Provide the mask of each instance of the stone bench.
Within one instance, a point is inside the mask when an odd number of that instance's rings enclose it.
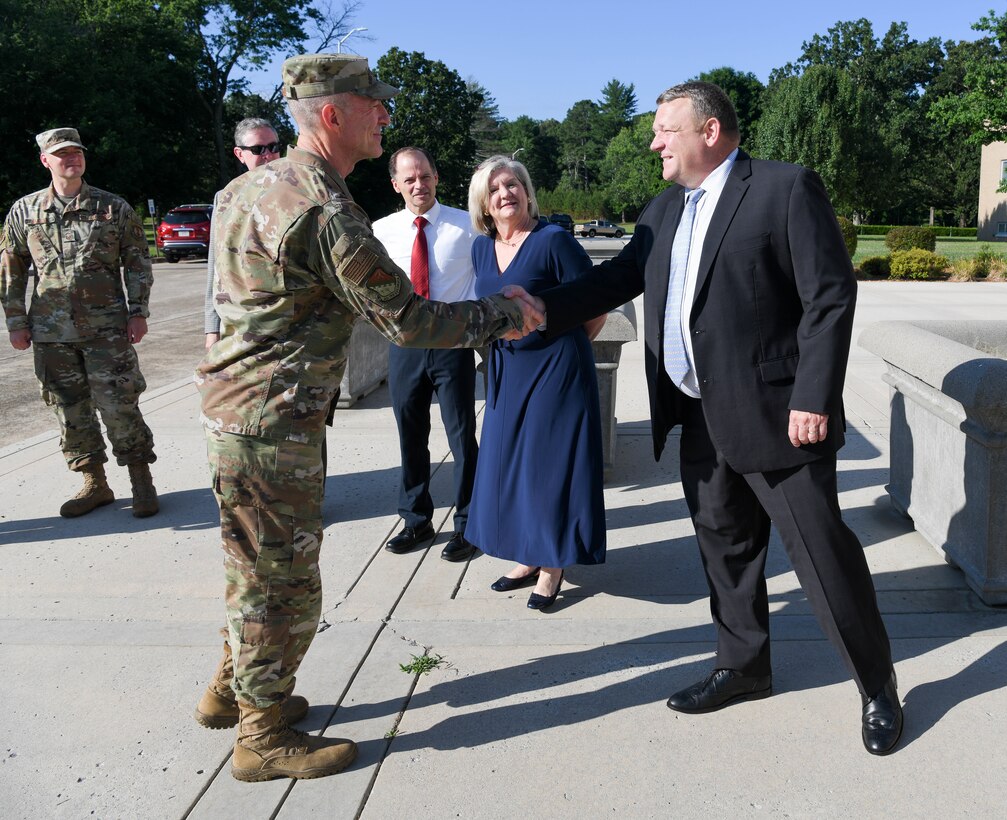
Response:
[[[895,507],[912,518],[917,531],[964,573],[968,583],[987,604],[1007,604],[1007,321],[940,321],[882,322],[866,328],[859,338],[859,345],[884,360],[887,370],[883,380],[891,386],[890,479],[887,489]]]

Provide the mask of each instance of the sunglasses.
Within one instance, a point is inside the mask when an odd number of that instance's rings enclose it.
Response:
[[[257,156],[261,155],[263,152],[274,153],[279,153],[282,146],[282,142],[275,142],[264,145],[244,146],[236,146],[240,149],[249,151]]]

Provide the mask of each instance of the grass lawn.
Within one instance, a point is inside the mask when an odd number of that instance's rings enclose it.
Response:
[[[153,222],[149,217],[141,217],[144,227],[146,238],[150,251],[151,256],[154,258],[159,258],[162,256],[156,246]]]
[[[971,238],[949,238],[937,239],[935,252],[946,257],[953,262],[959,259],[971,258],[984,249],[1000,253],[1007,253],[1007,245],[1000,243],[980,242]],[[858,236],[857,250],[853,258],[853,266],[858,266],[865,258],[873,256],[886,256],[891,254],[882,236]]]

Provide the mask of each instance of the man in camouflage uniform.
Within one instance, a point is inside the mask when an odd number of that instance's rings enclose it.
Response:
[[[108,460],[95,409],[101,412],[117,463],[128,467],[133,491],[133,516],[146,517],[159,511],[148,465],[155,461],[152,435],[138,408],[139,397],[146,387],[133,346],[146,335],[152,274],[145,234],[140,220],[124,199],[84,183],[85,151],[76,128],[56,128],[37,135],[41,163],[51,173],[51,186],[16,201],[7,217],[0,245],[0,295],[12,347],[23,351],[34,345],[34,362],[43,400],[54,410],[60,425],[62,450],[70,470],[83,474],[83,489],[59,509],[63,517],[76,517],[115,500],[102,466]],[[25,310],[29,264],[36,268],[30,310]]]
[[[382,130],[390,120],[383,102],[398,91],[372,77],[365,58],[341,54],[290,57],[283,65],[283,91],[299,130],[298,144],[283,158],[249,171],[226,187],[217,199],[215,251],[222,336],[197,368],[213,489],[220,505],[231,663],[225,655],[217,677],[228,676],[237,700],[237,734],[231,774],[244,781],[325,776],[344,769],[357,755],[352,740],[308,736],[289,728],[282,712],[298,667],[314,636],[321,611],[319,560],[323,474],[321,452],[326,414],[344,370],[353,321],[361,316],[394,343],[425,348],[484,345],[496,337],[519,338],[542,320],[527,304],[498,297],[453,304],[430,302],[414,294],[408,279],[373,236],[367,216],[354,202],[343,180],[359,160],[381,156]]]

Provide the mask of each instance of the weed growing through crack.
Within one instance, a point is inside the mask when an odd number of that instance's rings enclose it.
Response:
[[[433,655],[427,654],[420,656],[413,655],[410,663],[406,664],[400,664],[400,669],[406,673],[415,675],[426,674],[445,663],[443,656],[438,654]]]

